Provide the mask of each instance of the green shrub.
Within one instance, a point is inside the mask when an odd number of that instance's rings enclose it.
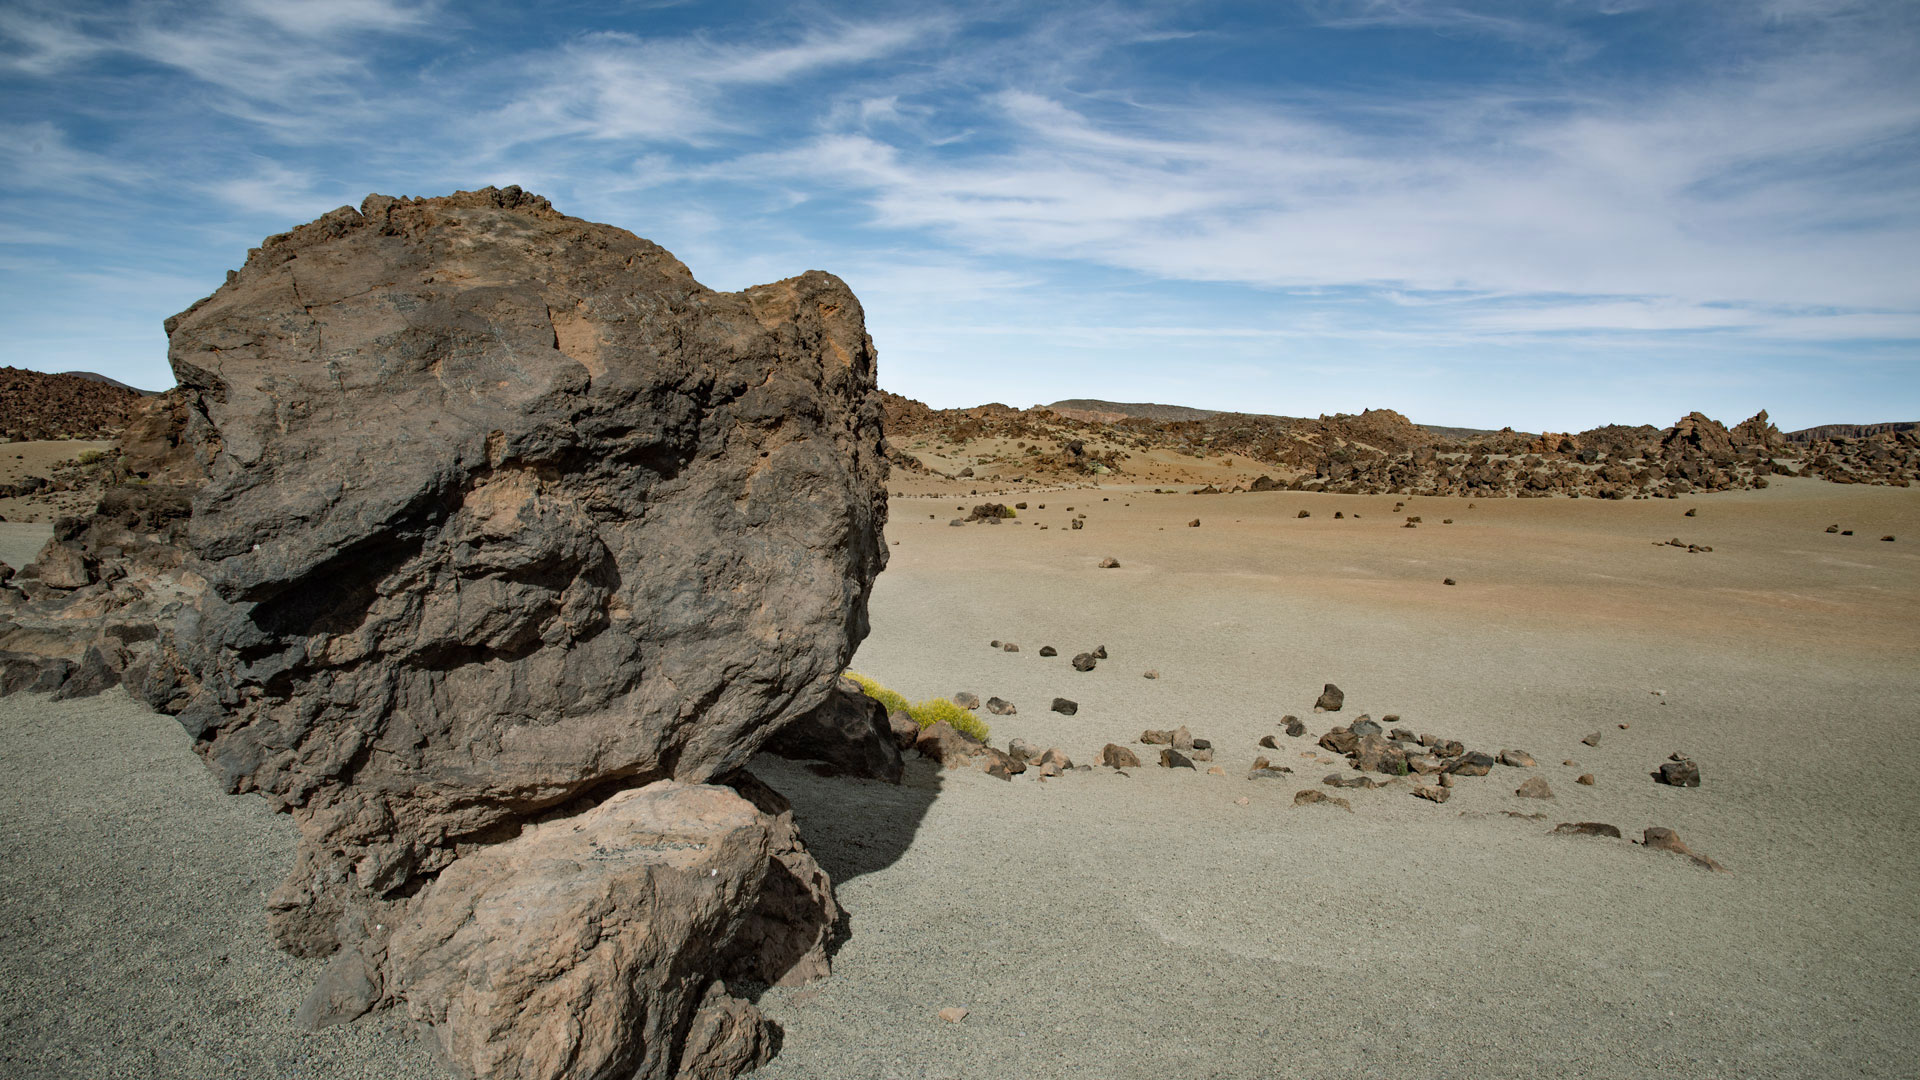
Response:
[[[92,465],[104,461],[109,457],[110,451],[96,449],[83,452],[78,456],[77,461],[81,466]]]
[[[989,726],[968,710],[947,698],[933,698],[912,705],[908,710],[909,714],[921,728],[926,728],[943,720],[958,731],[982,742],[988,740]]]
[[[846,677],[857,683],[866,695],[882,704],[890,714],[896,711],[903,711],[911,713],[911,708],[904,696],[879,684],[868,677],[850,671],[845,673]]]

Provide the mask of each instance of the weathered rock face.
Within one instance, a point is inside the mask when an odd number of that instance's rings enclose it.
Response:
[[[387,944],[386,977],[389,986],[407,999],[412,1016],[434,1027],[449,1058],[472,1075],[530,1080],[614,1076],[664,1080],[682,1073],[682,1039],[710,981],[709,975],[768,867],[770,837],[765,815],[730,789],[662,782],[617,794],[587,813],[533,828],[516,838],[457,860],[413,902]],[[757,1010],[720,993],[705,1008],[727,1014],[717,1039],[699,1022],[690,1048],[700,1057],[739,1058],[748,1069],[763,1064],[771,1044]]]
[[[885,559],[883,463],[873,355],[858,302],[840,280],[818,272],[729,295],[706,290],[666,251],[625,231],[559,215],[543,200],[511,188],[414,201],[377,196],[267,241],[218,292],[169,322],[170,359],[211,451],[187,540],[212,593],[173,630],[184,674],[168,698],[209,763],[235,791],[257,790],[294,815],[303,834],[296,868],[272,901],[275,936],[296,954],[323,955],[357,934],[358,911],[449,865],[457,849],[609,783],[701,782],[739,767],[769,735],[822,701],[865,630],[866,595]]]

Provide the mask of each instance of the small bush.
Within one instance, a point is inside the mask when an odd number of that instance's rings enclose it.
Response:
[[[109,456],[109,451],[96,449],[83,452],[78,456],[77,463],[83,466],[93,465],[106,460]]]
[[[988,739],[989,727],[970,711],[948,699],[935,697],[915,704],[909,708],[908,713],[920,727],[925,728],[943,720],[958,731],[982,742]]]
[[[856,682],[867,696],[881,703],[890,714],[896,711],[903,711],[911,713],[911,706],[904,696],[881,685],[867,677],[850,671],[845,673],[846,677]]]

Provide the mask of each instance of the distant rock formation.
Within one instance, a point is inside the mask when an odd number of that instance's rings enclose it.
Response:
[[[51,374],[13,367],[0,367],[0,441],[20,441],[71,438],[105,439],[115,437],[126,425],[145,396],[142,392],[90,373]]]
[[[1822,441],[1841,439],[1862,439],[1877,435],[1920,431],[1920,421],[1863,424],[1838,424],[1824,425],[1797,430],[1784,436],[1788,442],[1804,445]]]
[[[761,1063],[772,1040],[759,1013],[712,981],[727,973],[769,983],[821,974],[836,907],[779,798],[738,769],[769,737],[823,703],[866,629],[866,599],[885,558],[881,407],[860,303],[839,279],[817,272],[731,294],[706,289],[668,252],[623,230],[561,215],[540,198],[509,187],[420,200],[377,196],[265,241],[220,290],[167,323],[179,385],[129,438],[129,469],[147,468],[152,506],[114,490],[93,520],[65,522],[0,626],[0,650],[31,647],[58,614],[97,633],[59,672],[20,672],[56,685],[90,664],[179,720],[231,791],[258,791],[300,825],[296,866],[269,903],[274,938],[300,956],[335,955],[302,1016],[323,1025],[396,1000],[436,1027],[453,1061],[474,1076],[722,1076]],[[169,573],[167,549],[184,553],[193,574]]]

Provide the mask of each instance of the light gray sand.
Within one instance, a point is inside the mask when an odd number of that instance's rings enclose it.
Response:
[[[823,778],[770,758],[754,768],[792,799],[852,918],[831,979],[760,999],[786,1030],[785,1048],[763,1077],[1912,1076],[1920,995],[1920,803],[1907,788],[1920,754],[1908,731],[1920,693],[1920,495],[1784,483],[1768,491],[1654,503],[1411,499],[1423,526],[1403,531],[1389,497],[1049,495],[1025,525],[947,527],[956,500],[895,500],[893,563],[874,592],[872,634],[854,667],[915,698],[966,690],[1015,700],[1020,715],[990,718],[996,744],[1018,735],[1089,760],[1101,744],[1184,723],[1218,745],[1224,777],[1147,768],[1012,782],[914,765],[903,787]],[[218,795],[171,719],[146,715],[117,692],[92,704],[0,699],[0,931],[3,1065],[25,1076],[433,1076],[423,1044],[398,1042],[391,1018],[308,1036],[288,1021],[316,966],[270,951],[259,905],[290,857],[291,831],[253,799]],[[1445,806],[1410,798],[1406,785],[1347,793],[1355,813],[1290,801],[1333,769],[1300,758],[1310,738],[1254,747],[1290,711],[1315,734],[1366,711],[1484,749],[1525,748],[1542,766],[1465,780]],[[1666,825],[1735,871],[1723,876],[1622,842],[1545,835],[1555,822]],[[1697,791],[1657,787],[1646,774],[1675,749],[1692,754],[1706,779]],[[1296,769],[1292,782],[1241,779],[1255,753]],[[1511,793],[1531,773],[1547,776],[1558,798],[1542,804]],[[1338,717],[1309,712],[1323,681],[1349,694]],[[1067,657],[1104,642],[1112,657],[1090,674],[1071,671]],[[1700,556],[1650,545],[1671,535],[1716,547]],[[1046,711],[1056,693],[1081,702],[1076,718]],[[1086,530],[1066,531],[1067,504],[1090,514]],[[947,1004],[973,1010],[958,1026],[934,1017]],[[1018,641],[1022,653],[989,651],[990,637]]]

